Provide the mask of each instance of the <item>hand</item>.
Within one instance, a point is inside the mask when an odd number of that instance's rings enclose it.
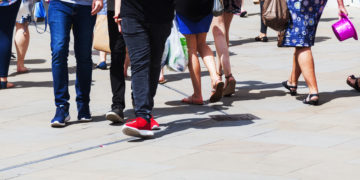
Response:
[[[112,17],[114,18],[115,23],[117,23],[119,32],[122,33],[121,22],[122,19],[121,18],[117,18],[119,17],[117,16]]]
[[[92,4],[92,8],[91,15],[96,15],[103,7],[103,0],[93,0]]]
[[[347,16],[348,16],[348,13],[344,6],[339,6],[339,15],[340,19],[341,17],[342,12],[344,14]]]

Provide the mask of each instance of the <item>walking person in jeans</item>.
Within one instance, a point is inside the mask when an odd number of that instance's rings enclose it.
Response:
[[[106,113],[106,119],[111,121],[115,123],[118,122],[124,122],[124,118],[123,111],[125,107],[125,96],[124,98],[125,90],[125,83],[124,64],[126,53],[126,48],[124,40],[122,33],[119,32],[117,23],[114,20],[114,0],[108,0],[107,3],[108,12],[107,10],[108,28],[110,44],[111,56],[110,79],[113,96],[112,99],[111,111]]]
[[[76,81],[75,85],[77,97],[76,98],[78,113],[78,120],[85,121],[92,121],[89,107],[92,76],[92,60],[91,56],[92,52],[92,44],[93,30],[96,18],[96,14],[103,8],[103,0],[52,0],[49,6],[49,21],[51,36],[52,64],[53,83],[54,89],[56,112],[55,116],[51,121],[51,127],[64,127],[66,121],[70,120],[69,111],[69,107],[70,105],[68,101],[70,97],[68,90],[68,67],[67,63],[69,50],[70,30],[73,29],[74,41],[74,48],[77,65],[76,70]]]
[[[152,115],[152,111],[154,104],[154,97],[156,93],[161,67],[161,58],[164,50],[165,42],[170,33],[174,14],[174,9],[173,0],[116,0],[117,4],[121,2],[120,16],[121,18],[121,28],[127,48],[129,53],[131,66],[131,73],[133,96],[134,101],[136,118],[131,120],[123,126],[123,133],[130,136],[143,137],[151,137],[155,134],[151,131],[153,126],[157,124]],[[115,16],[119,14],[117,10]]]
[[[4,1],[0,1],[0,18],[1,16],[0,25],[0,89],[4,89],[14,87],[14,84],[10,83],[9,84],[7,79],[9,68],[11,56],[12,40],[14,27],[16,19],[17,14],[21,3],[21,0],[2,0]]]

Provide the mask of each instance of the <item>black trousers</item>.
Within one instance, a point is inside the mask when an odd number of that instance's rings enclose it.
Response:
[[[114,11],[109,11],[107,12],[108,22],[108,28],[110,44],[111,56],[110,78],[112,91],[113,95],[112,100],[112,106],[110,107],[114,108],[125,109],[125,101],[124,97],[125,91],[124,64],[126,52],[126,48],[123,36],[118,30],[118,27],[113,18],[114,14]]]
[[[264,0],[260,0],[260,8],[261,16],[260,14],[261,24],[261,28],[260,32],[266,34],[267,32],[267,26],[263,23],[262,16],[262,10],[263,12],[262,8],[263,10]]]
[[[133,97],[135,104],[135,113],[136,117],[141,117],[149,121],[150,119],[154,103],[153,99],[156,93],[161,67],[161,59],[164,49],[165,42],[171,31],[172,22],[170,21],[166,23],[159,24],[143,22],[133,18],[124,17],[121,22],[123,34],[130,57],[131,67],[132,89]]]

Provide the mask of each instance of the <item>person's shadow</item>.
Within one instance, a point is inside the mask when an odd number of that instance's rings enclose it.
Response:
[[[320,92],[319,95],[319,105],[322,105],[330,102],[335,99],[342,98],[346,98],[360,96],[359,92],[355,90],[335,90],[337,91],[329,92]],[[302,101],[309,95],[307,94],[299,94],[296,98],[297,100]]]

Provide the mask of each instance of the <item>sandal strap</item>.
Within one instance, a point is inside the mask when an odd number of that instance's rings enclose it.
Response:
[[[226,79],[228,79],[234,76],[232,74],[231,72],[228,76],[225,76]]]
[[[319,94],[309,94],[308,97],[309,95],[309,99],[311,99],[313,97],[319,97]]]

